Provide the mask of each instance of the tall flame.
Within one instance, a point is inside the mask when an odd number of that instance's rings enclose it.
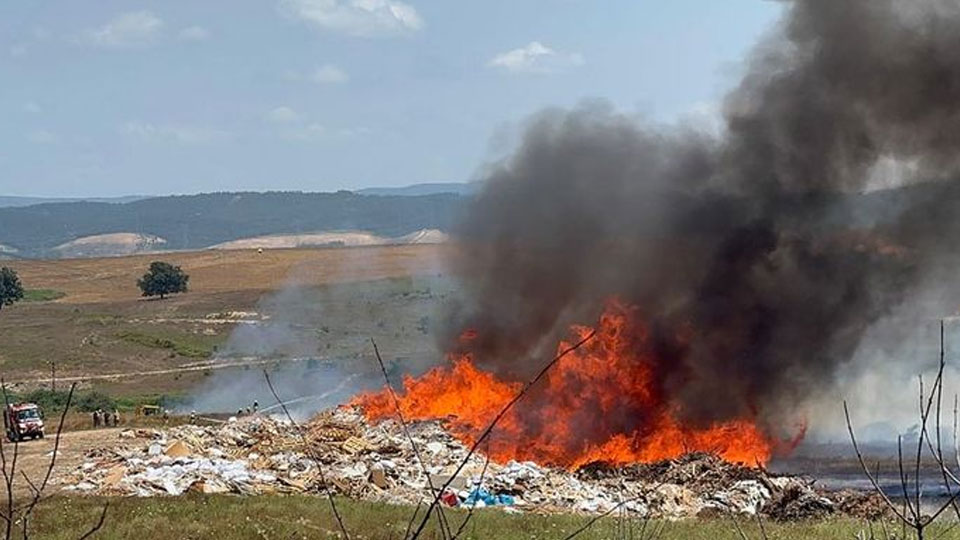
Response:
[[[776,444],[751,418],[741,418],[693,428],[679,421],[664,389],[648,330],[639,320],[638,310],[611,299],[600,319],[595,337],[560,359],[537,385],[505,415],[482,448],[495,461],[526,460],[574,469],[592,462],[624,464],[672,458],[691,451],[712,452],[731,462],[767,463]],[[493,374],[478,369],[470,353],[452,357],[450,366],[437,367],[418,378],[406,377],[399,401],[402,414],[409,420],[444,419],[451,434],[472,445],[505,404],[521,390],[523,383],[502,380]],[[353,400],[371,421],[394,417],[397,409],[387,389],[380,392],[359,395]],[[591,327],[576,326],[570,330],[577,342],[592,333]],[[558,352],[571,348],[573,340],[560,342]]]

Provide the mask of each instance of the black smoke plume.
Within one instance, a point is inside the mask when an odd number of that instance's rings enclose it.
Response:
[[[931,190],[958,195],[954,180],[960,168],[960,4],[951,1],[845,0],[798,0],[788,4],[777,31],[755,47],[743,79],[724,101],[725,127],[718,136],[690,127],[648,126],[594,102],[569,111],[549,110],[534,116],[515,155],[493,168],[457,233],[460,248],[454,262],[470,298],[457,308],[447,340],[466,327],[478,331],[471,345],[477,359],[501,371],[526,371],[548,357],[570,323],[593,323],[611,295],[638,307],[650,326],[660,363],[661,386],[686,420],[697,424],[754,414],[775,426],[797,401],[825,383],[852,356],[867,328],[903,303],[957,229],[940,227],[955,198],[914,195]],[[877,186],[900,186],[899,192],[872,192]],[[912,185],[935,179],[934,187]]]

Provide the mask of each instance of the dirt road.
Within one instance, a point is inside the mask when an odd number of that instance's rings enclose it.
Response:
[[[119,433],[123,428],[104,429],[67,432],[62,435],[59,450],[48,493],[52,493],[60,487],[62,479],[68,475],[83,462],[85,454],[91,449],[104,447],[118,440]],[[17,456],[17,472],[13,492],[17,497],[29,495],[30,487],[19,472],[26,474],[34,484],[39,485],[47,471],[53,451],[55,440],[54,433],[49,433],[45,439],[25,441],[19,444],[16,450]],[[9,468],[14,452],[14,445],[4,440],[3,448]],[[6,486],[0,481],[0,496],[6,497]]]
[[[271,359],[255,358],[245,358],[240,360],[214,360],[189,364],[173,368],[124,372],[120,373],[97,374],[74,376],[57,377],[56,382],[60,384],[80,383],[95,381],[114,381],[131,378],[197,372],[207,372],[224,369],[246,367],[266,366],[311,360],[307,358],[275,358]],[[20,386],[35,387],[50,385],[52,379],[48,377],[42,377],[7,381],[7,385],[16,388]],[[324,359],[320,355],[317,359]]]

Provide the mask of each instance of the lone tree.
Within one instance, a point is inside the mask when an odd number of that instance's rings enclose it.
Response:
[[[14,270],[3,266],[0,270],[0,309],[6,305],[10,305],[22,299],[24,295],[24,290],[17,274]]]
[[[176,293],[187,292],[187,287],[189,276],[178,266],[174,266],[165,262],[156,261],[151,263],[149,270],[142,278],[137,281],[137,285],[142,290],[142,295],[147,297],[159,295],[162,300],[166,295]]]

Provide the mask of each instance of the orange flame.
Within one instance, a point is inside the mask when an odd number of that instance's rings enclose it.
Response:
[[[750,418],[735,419],[697,428],[684,426],[678,419],[658,377],[656,357],[646,327],[638,322],[637,310],[612,299],[600,319],[596,337],[560,359],[543,380],[505,415],[482,448],[494,461],[524,460],[575,469],[592,462],[619,464],[657,461],[695,451],[713,452],[728,461],[750,464],[768,463],[776,443]],[[471,353],[452,358],[451,366],[434,368],[419,378],[405,377],[403,394],[399,397],[401,411],[408,420],[442,419],[453,435],[472,445],[504,405],[521,390],[523,383],[505,381],[476,367]],[[395,417],[396,409],[388,390],[356,396],[351,404],[360,406],[370,421]],[[570,330],[577,342],[587,336],[593,329],[577,325]],[[569,349],[573,343],[560,342],[558,351]]]

